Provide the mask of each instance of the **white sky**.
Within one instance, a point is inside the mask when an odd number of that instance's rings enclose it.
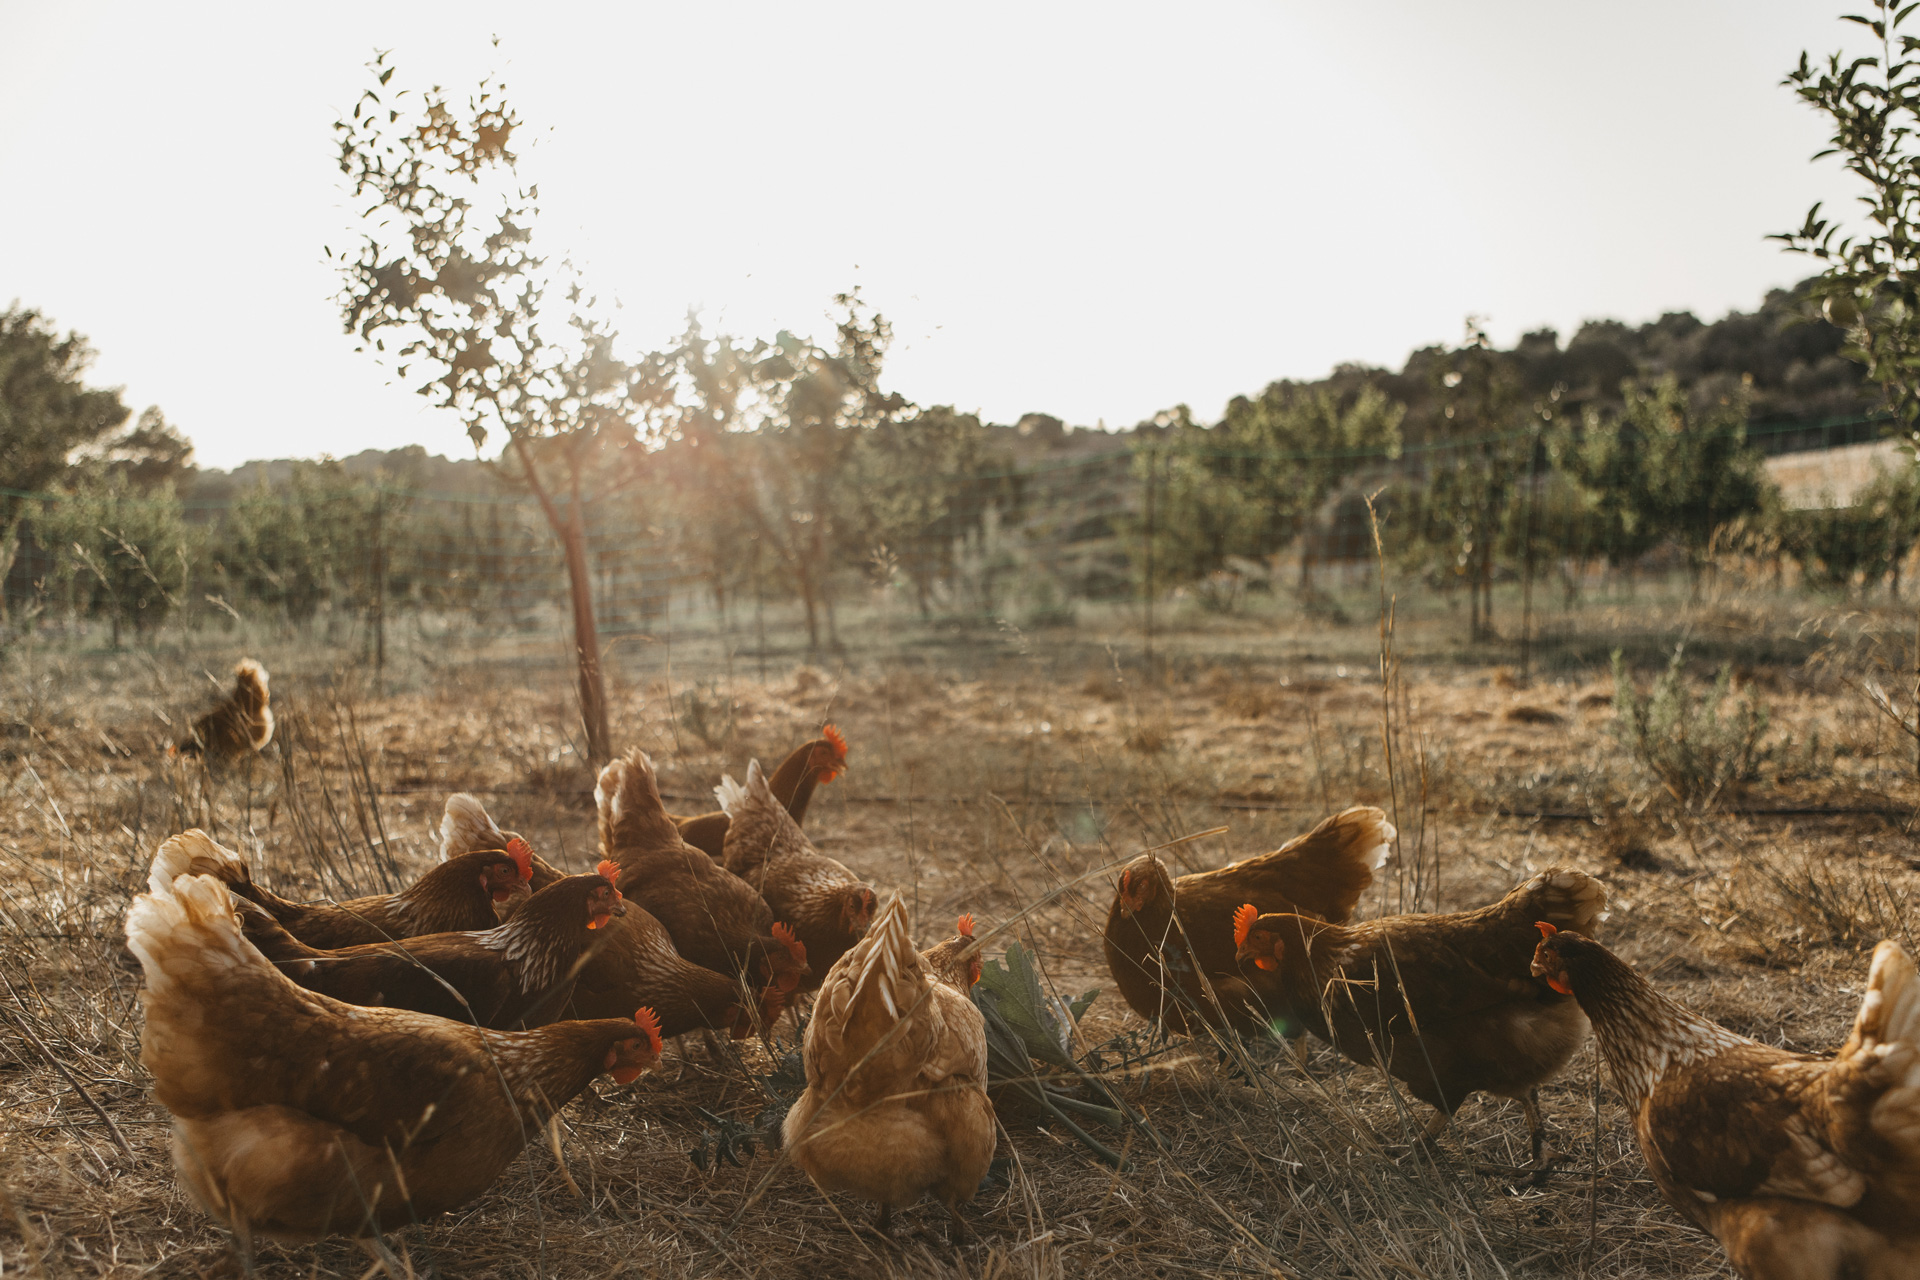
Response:
[[[93,380],[123,387],[135,410],[154,402],[193,439],[203,466],[419,443],[454,456],[472,455],[452,415],[430,412],[342,334],[325,246],[353,242],[329,125],[355,102],[374,48],[392,48],[404,81],[462,89],[497,65],[540,144],[528,161],[546,207],[543,248],[584,257],[591,281],[623,301],[625,337],[640,348],[665,343],[695,306],[710,327],[760,337],[784,327],[826,338],[831,294],[857,283],[897,327],[889,384],[922,404],[952,403],[1005,422],[1028,410],[1119,426],[1184,400],[1210,420],[1231,395],[1354,360],[1397,367],[1413,347],[1458,340],[1465,314],[1485,315],[1502,344],[1533,327],[1688,309],[1710,319],[1811,272],[1761,237],[1798,224],[1812,200],[1847,201],[1853,189],[1832,161],[1808,163],[1825,138],[1820,119],[1777,84],[1805,47],[1821,55],[1853,39],[1825,5],[1787,0],[1617,0],[1610,4],[1474,3],[1008,4],[373,4],[196,6],[0,0],[0,291],[88,335],[100,352]]]

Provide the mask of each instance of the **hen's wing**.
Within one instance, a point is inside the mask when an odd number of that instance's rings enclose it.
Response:
[[[1864,1174],[1839,1156],[1825,1141],[1818,1117],[1808,1106],[1819,1102],[1826,1061],[1750,1042],[1728,1047],[1699,1062],[1667,1071],[1646,1103],[1641,1124],[1649,1145],[1649,1159],[1659,1161],[1672,1182],[1693,1192],[1699,1200],[1780,1196],[1846,1207],[1857,1203],[1867,1187]]]
[[[643,907],[629,903],[626,912],[600,931],[572,989],[570,1017],[585,1019],[621,1017],[620,1010],[648,1006],[657,1012],[660,1034],[670,1038],[699,1028],[725,1029],[745,1000],[737,983],[719,972],[695,964],[679,954],[665,925]]]
[[[263,910],[249,902],[241,905],[247,937],[268,960],[299,986],[355,1006],[401,1008],[483,1026],[498,1025],[516,991],[511,968],[505,957],[475,942],[469,933],[425,935],[411,939],[320,949],[303,944]]]
[[[1570,869],[1554,868],[1537,874],[1496,903],[1476,911],[1429,916],[1402,916],[1354,927],[1355,936],[1371,938],[1382,973],[1394,974],[1422,1016],[1462,1016],[1508,1002],[1536,998],[1551,1002],[1572,999],[1552,994],[1544,982],[1531,976],[1531,959],[1539,939],[1538,920],[1583,933],[1594,927],[1606,905],[1606,888],[1591,876]]]
[[[1645,1125],[1664,1162],[1679,1185],[1719,1197],[1779,1196],[1852,1208],[1875,1189],[1879,1200],[1911,1206],[1920,1195],[1920,983],[1911,960],[1896,943],[1882,942],[1876,951],[1867,987],[1851,1036],[1834,1059],[1827,1060],[1750,1043],[1737,1045],[1663,1076],[1647,1105]]]

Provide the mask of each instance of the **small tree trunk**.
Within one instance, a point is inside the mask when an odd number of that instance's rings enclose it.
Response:
[[[1477,643],[1483,638],[1480,610],[1481,606],[1479,587],[1476,580],[1468,578],[1470,613],[1470,642]]]
[[[0,630],[4,630],[10,622],[5,587],[18,551],[18,524],[7,526],[0,534]]]
[[[572,472],[572,504],[563,518],[540,479],[523,435],[515,432],[510,441],[521,464],[524,479],[537,498],[552,531],[560,538],[569,581],[582,718],[590,765],[596,771],[612,759],[608,712],[593,605],[592,578],[585,543],[585,506],[581,499],[577,466]]]
[[[810,655],[817,654],[819,647],[816,589],[810,568],[802,567],[796,575],[803,599],[808,633],[808,647]]]
[[[592,596],[591,577],[580,513],[577,508],[561,533],[569,581],[581,710],[591,768],[597,770],[612,759],[608,711]]]

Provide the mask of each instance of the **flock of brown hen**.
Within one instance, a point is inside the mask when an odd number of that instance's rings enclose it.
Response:
[[[650,760],[637,749],[605,766],[596,786],[602,858],[594,875],[563,876],[465,794],[447,800],[438,865],[403,892],[334,903],[289,902],[255,883],[244,860],[196,829],[166,840],[127,919],[128,943],[145,970],[143,1059],[174,1122],[173,1158],[182,1185],[249,1250],[252,1237],[354,1236],[384,1258],[377,1236],[471,1200],[599,1074],[625,1084],[657,1061],[666,1036],[761,1033],[811,995],[803,1046],[806,1087],[781,1129],[788,1156],[821,1187],[877,1202],[879,1221],[930,1192],[957,1215],[987,1174],[996,1142],[982,1015],[968,994],[982,967],[970,916],[939,946],[916,950],[905,906],[813,848],[799,826],[815,787],[843,770],[847,746],[830,725],[768,777],[751,761],[744,782],[722,779],[717,812],[676,818],[664,809]],[[1537,1095],[1594,1032],[1658,1187],[1682,1215],[1720,1240],[1738,1272],[1755,1280],[1886,1280],[1920,1276],[1920,975],[1895,941],[1877,947],[1851,1037],[1831,1057],[1795,1053],[1738,1036],[1676,1005],[1593,937],[1605,914],[1605,887],[1577,869],[1549,868],[1478,911],[1351,920],[1397,836],[1381,810],[1356,806],[1271,853],[1175,879],[1151,852],[1123,867],[1103,938],[1111,975],[1132,1009],[1169,1034],[1313,1035],[1433,1107],[1429,1145],[1474,1092],[1519,1100],[1527,1116],[1536,1178],[1552,1166]],[[249,660],[237,668],[235,694],[197,723],[183,748],[213,759],[262,749],[273,732],[265,671]]]

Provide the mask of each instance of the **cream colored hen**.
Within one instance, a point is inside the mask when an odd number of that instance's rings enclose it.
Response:
[[[807,1088],[785,1119],[782,1136],[796,1163],[823,1191],[845,1191],[879,1204],[876,1226],[885,1232],[893,1206],[908,1206],[930,1191],[948,1207],[956,1236],[965,1232],[957,1207],[971,1198],[988,1170],[995,1144],[995,1117],[987,1092],[986,1038],[982,1016],[958,981],[964,977],[956,965],[940,973],[912,946],[904,903],[897,897],[888,902],[866,935],[836,962],[821,987],[804,1045]]]

